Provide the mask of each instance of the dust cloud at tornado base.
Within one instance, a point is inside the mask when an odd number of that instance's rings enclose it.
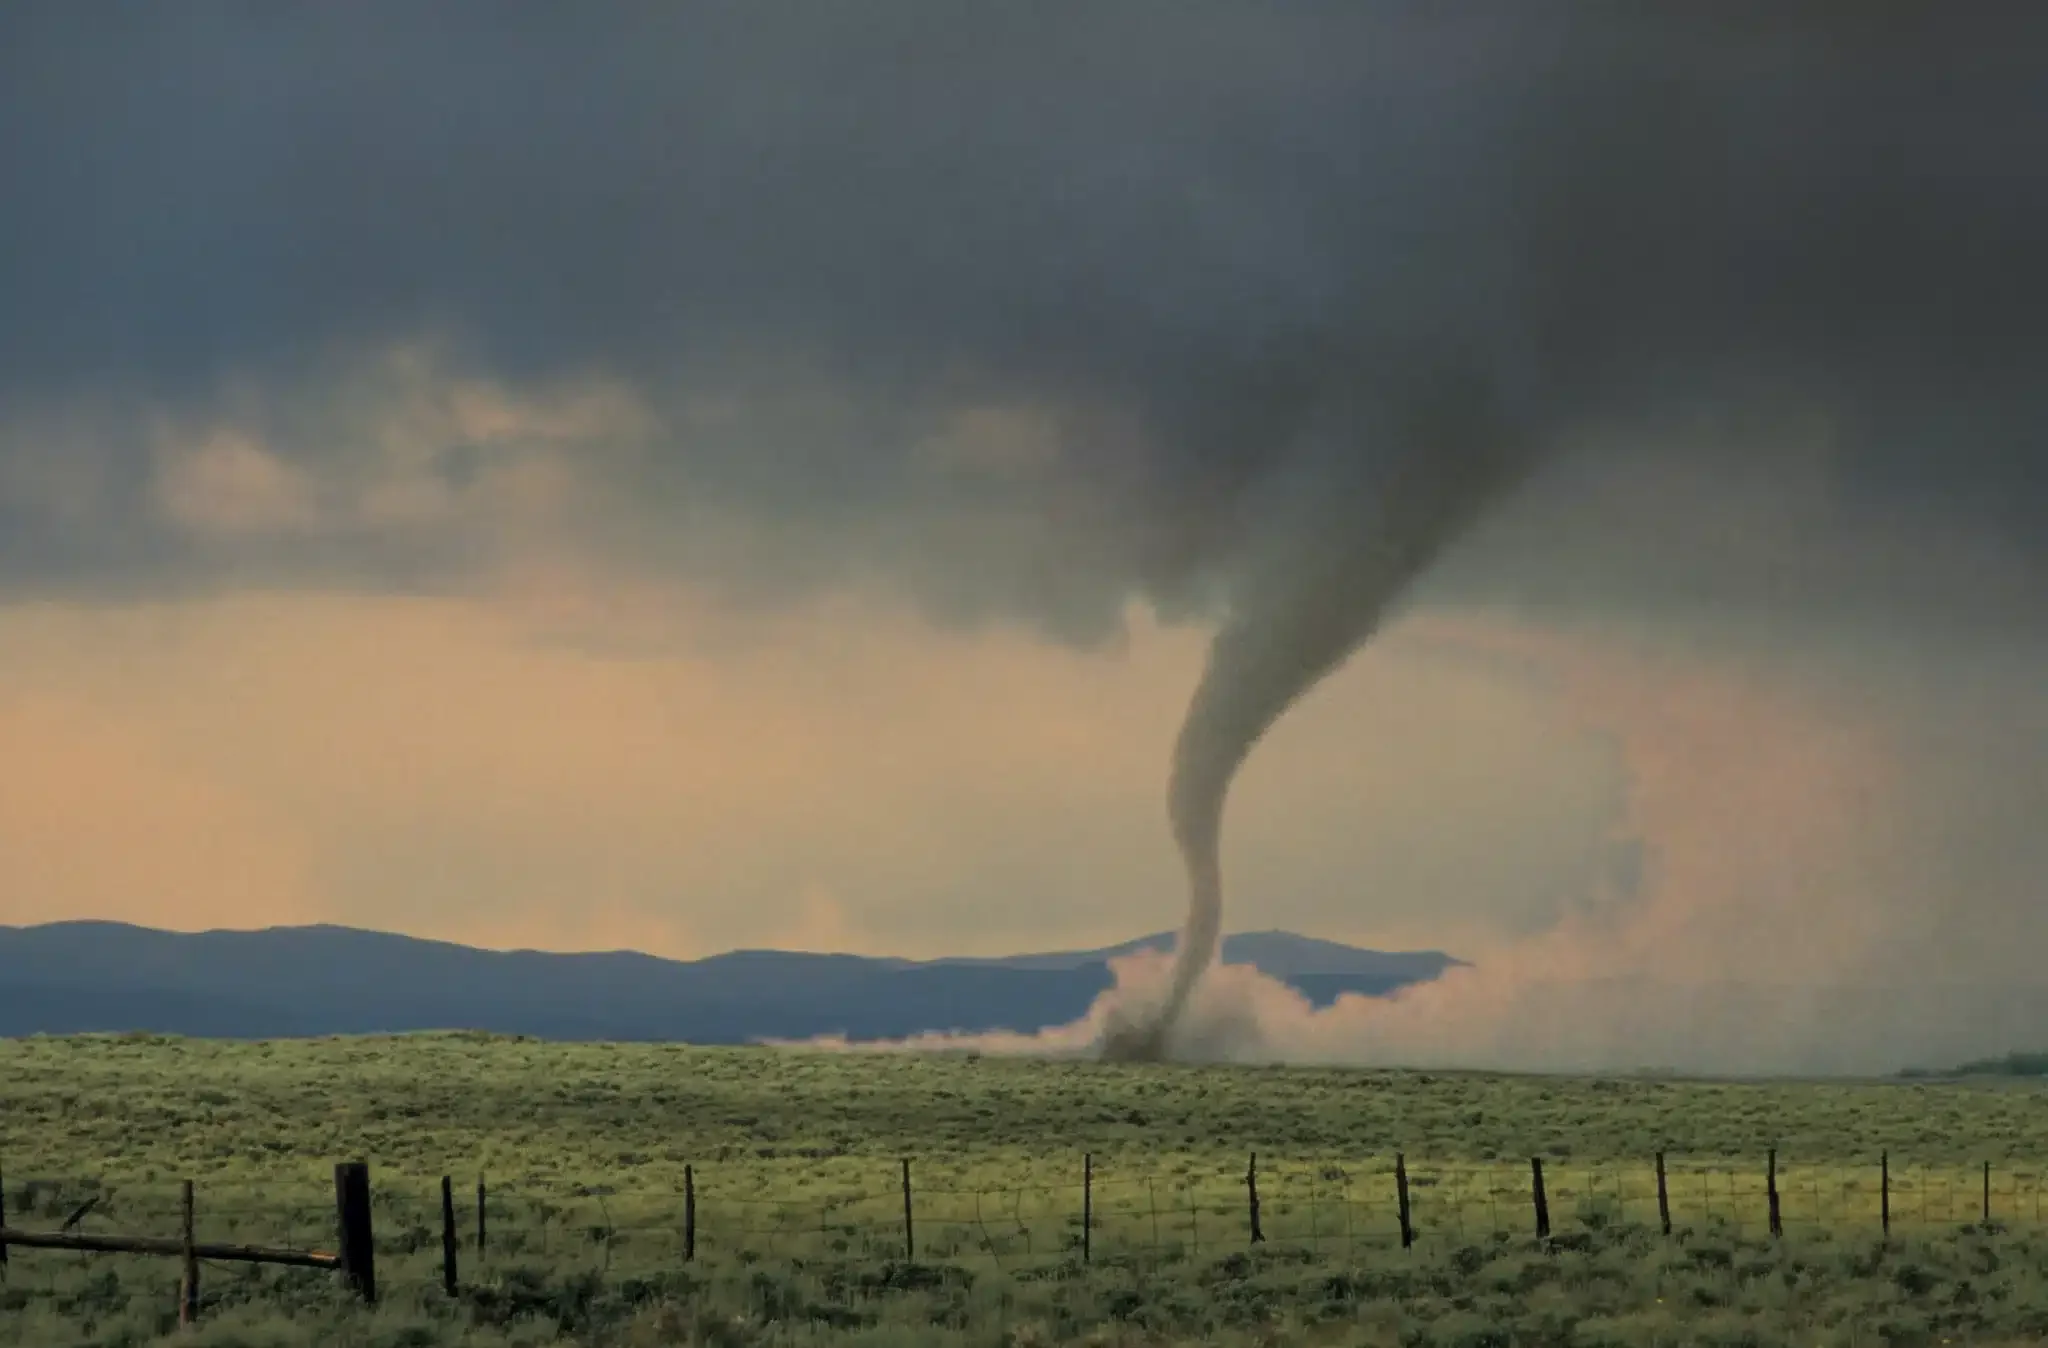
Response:
[[[1640,841],[1647,861],[1634,891],[1595,896],[1542,931],[1384,999],[1347,995],[1322,1008],[1248,965],[1211,965],[1199,977],[1157,1055],[1170,1061],[1576,1071],[1865,1074],[1944,1064],[2030,1045],[2048,1014],[2048,989],[2026,975],[2029,921],[1958,944],[1951,938],[1974,925],[1992,929],[2028,904],[2022,861],[2003,890],[1949,900],[1940,886],[1964,883],[1949,836],[1928,829],[1928,786],[1889,707],[1740,660],[1647,652],[1640,644],[1551,631],[1506,616],[1415,616],[1386,636],[1453,660],[1504,664],[1546,688],[1562,717],[1611,743],[1627,797],[1616,841]],[[838,1051],[927,1051],[1089,1059],[1136,1026],[1155,1027],[1174,992],[1175,956],[1151,950],[1112,962],[1115,981],[1081,1020],[1034,1034],[932,1033],[893,1043],[813,1042]],[[1370,908],[1371,877],[1360,877],[1361,908]]]

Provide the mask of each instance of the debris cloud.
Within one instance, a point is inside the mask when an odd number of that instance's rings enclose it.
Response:
[[[1674,1071],[1734,1074],[1875,1074],[1996,1054],[2027,1042],[2048,1013],[2048,990],[2016,954],[1958,938],[1957,928],[2025,904],[2027,863],[2012,857],[2004,890],[1953,893],[1974,872],[1937,815],[1962,797],[1929,799],[1924,748],[1876,692],[1831,680],[1790,678],[1728,654],[1675,657],[1602,632],[1559,633],[1499,614],[1414,616],[1386,635],[1392,641],[1541,685],[1561,717],[1610,743],[1626,795],[1612,835],[1617,857],[1641,858],[1535,935],[1475,954],[1471,964],[1383,998],[1345,995],[1322,1007],[1248,965],[1211,966],[1181,993],[1179,958],[1150,950],[1113,962],[1115,982],[1080,1021],[1034,1034],[931,1034],[903,1043],[836,1047],[1077,1057],[1123,1056],[1135,1026],[1155,1036],[1156,1057],[1178,1061],[1571,1071]],[[2002,927],[1997,942],[2031,950],[2042,929]],[[1982,797],[2025,784],[2000,778]]]

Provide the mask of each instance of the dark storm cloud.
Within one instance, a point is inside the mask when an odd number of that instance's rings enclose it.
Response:
[[[337,359],[434,331],[510,385],[595,371],[634,387],[670,428],[650,455],[589,460],[639,512],[616,530],[677,565],[779,588],[880,569],[946,613],[1010,612],[1084,638],[1106,629],[1133,588],[1175,599],[1223,569],[1261,486],[1331,407],[1465,381],[1537,443],[1618,427],[1619,454],[1695,463],[1744,449],[1739,432],[1668,448],[1670,429],[1725,406],[1824,406],[1840,445],[1822,485],[1858,529],[1909,519],[1899,538],[1999,536],[2032,577],[2048,494],[2040,464],[2048,217],[2048,21],[2026,6],[1660,5],[949,5],[877,2],[858,5],[7,6],[0,22],[0,397],[10,409],[120,397],[205,414],[224,384],[315,379]],[[116,490],[95,543],[18,505],[0,518],[10,585],[198,565],[148,520],[146,436],[96,440]],[[1051,468],[1023,475],[935,469],[917,450],[975,404],[1045,409],[1063,453]],[[271,444],[309,466],[361,447],[314,424]],[[1559,593],[1595,588],[1615,557],[1555,548]],[[381,540],[358,574],[431,570],[432,546]],[[744,544],[708,543],[682,520],[756,520]],[[675,430],[709,396],[735,404],[714,434]],[[1528,555],[1494,566],[1496,584],[1545,574]],[[47,453],[47,442],[13,433],[0,455]],[[1599,532],[1597,510],[1553,528]]]

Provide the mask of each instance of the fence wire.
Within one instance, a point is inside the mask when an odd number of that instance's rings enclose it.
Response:
[[[675,1268],[686,1260],[779,1258],[944,1264],[984,1263],[1009,1271],[1130,1258],[1207,1259],[1248,1248],[1256,1235],[1264,1248],[1346,1259],[1404,1244],[1400,1177],[1406,1178],[1407,1240],[1424,1246],[1537,1233],[1534,1171],[1527,1161],[1439,1162],[1391,1155],[1326,1161],[1269,1160],[1229,1168],[1185,1162],[1149,1169],[1104,1166],[985,1187],[910,1183],[908,1222],[900,1172],[882,1160],[867,1184],[823,1193],[755,1165],[725,1184],[715,1169],[694,1171],[694,1192],[535,1188],[487,1179],[480,1208],[473,1181],[456,1184],[456,1245],[465,1276],[535,1262],[623,1274]],[[1753,1235],[1781,1233],[1908,1232],[1992,1224],[2001,1228],[2042,1226],[2048,1211],[2042,1167],[1803,1162],[1780,1157],[1776,1164],[1666,1159],[1661,1200],[1656,1162],[1546,1160],[1542,1183],[1552,1236],[1625,1227],[1681,1232],[1709,1227]],[[21,1230],[164,1236],[182,1229],[180,1191],[176,1182],[7,1177],[0,1191],[8,1225]],[[304,1251],[333,1250],[336,1242],[334,1196],[309,1185],[207,1184],[196,1189],[196,1239]],[[395,1281],[437,1285],[444,1238],[439,1178],[373,1173],[373,1214],[379,1263]],[[223,1267],[216,1278],[320,1276],[303,1272]],[[803,1192],[787,1196],[760,1192],[780,1180]],[[23,1250],[43,1258],[84,1257]]]

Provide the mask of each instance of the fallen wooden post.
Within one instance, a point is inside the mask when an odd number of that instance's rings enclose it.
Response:
[[[180,1235],[164,1237],[84,1233],[73,1228],[96,1204],[81,1205],[60,1230],[27,1230],[7,1226],[4,1208],[0,1208],[0,1252],[12,1249],[36,1249],[95,1254],[124,1254],[178,1258],[181,1262],[178,1319],[186,1328],[196,1323],[200,1308],[200,1265],[202,1261],[259,1264],[339,1271],[365,1301],[374,1303],[375,1293],[367,1165],[359,1162],[336,1167],[340,1247],[334,1252],[196,1240],[194,1186],[189,1180],[181,1184]],[[444,1179],[444,1236],[452,1242],[453,1226],[452,1192]],[[452,1282],[454,1269],[451,1255],[447,1268]]]
[[[0,1242],[13,1247],[91,1253],[122,1253],[183,1258],[189,1250],[184,1237],[135,1237],[66,1232],[32,1231],[0,1227]],[[331,1270],[339,1268],[342,1263],[337,1253],[218,1243],[196,1242],[189,1246],[192,1256],[199,1260],[270,1264]]]

